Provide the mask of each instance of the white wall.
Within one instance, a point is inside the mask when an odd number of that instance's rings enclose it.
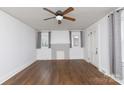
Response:
[[[51,31],[51,44],[69,44],[69,32],[68,31]],[[37,60],[50,60],[51,59],[51,48],[43,47],[41,49],[37,49]],[[42,32],[42,35],[41,38],[42,38],[43,35],[45,35],[45,32],[48,32],[48,31]],[[42,39],[41,39],[42,40]]]
[[[70,59],[84,59],[84,49],[82,48],[70,48]]]
[[[37,60],[50,60],[51,58],[51,48],[40,48],[42,49],[37,49]]]
[[[51,31],[51,44],[69,44],[70,43],[69,38],[69,31],[68,30],[66,31]],[[69,52],[70,56],[70,59],[83,59],[84,57],[84,48],[81,48],[80,45],[77,47],[74,47],[70,48],[70,54]],[[51,48],[40,48],[42,49],[37,49],[37,59],[40,60],[47,60],[51,59]],[[80,39],[80,33],[79,30],[74,31],[76,32],[73,31],[73,34],[78,35],[79,35],[79,38]],[[80,40],[79,39],[79,45],[80,44]],[[73,43],[73,40],[72,41]]]
[[[20,71],[24,68],[29,65],[36,60],[36,48],[35,50],[36,44],[36,39],[35,35],[36,35],[34,30],[30,27],[17,20],[16,19],[1,11],[0,12],[0,83],[1,83],[9,78],[15,74]]]
[[[51,44],[69,44],[70,43],[69,40],[69,31],[52,31],[51,34]]]
[[[108,24],[109,26],[108,21],[108,17],[107,16],[105,17],[98,22],[98,34],[99,38],[98,36],[99,48],[99,63],[100,69],[109,74],[110,73],[110,69],[109,56],[109,31]]]
[[[41,48],[39,49],[37,49],[37,60],[50,60],[51,58],[51,48],[45,47],[44,47],[41,45]],[[42,44],[42,40],[44,37],[47,42],[48,40],[48,31],[47,30],[41,33],[41,43]]]
[[[80,31],[78,29],[77,31],[73,31],[72,34],[72,48],[70,48],[70,59],[83,59],[84,57],[84,48],[81,48],[81,44],[80,35]],[[79,36],[79,46],[74,46],[73,40],[73,36],[75,35]]]
[[[122,11],[121,20],[122,18],[121,23],[121,29],[122,35],[121,33],[122,43],[122,62],[124,62],[124,11]]]
[[[122,54],[122,67],[123,79],[123,83],[124,81],[124,11],[122,11],[121,20],[122,18],[121,23],[121,40],[122,38],[121,42]]]
[[[110,70],[109,65],[109,49],[108,51],[109,47],[109,43],[108,39],[109,41],[108,37],[109,39],[108,26],[108,20],[106,15],[105,17],[100,20],[89,27],[84,31],[86,31],[85,34],[86,35],[85,42],[85,46],[86,44],[85,49],[85,54],[86,60],[91,61],[89,60],[88,59],[89,54],[92,54],[88,52],[90,52],[88,48],[88,44],[89,40],[88,42],[88,37],[87,37],[89,32],[95,31],[96,30],[98,34],[97,33],[98,37],[97,35],[98,47],[98,68],[102,71],[109,74],[109,68]]]

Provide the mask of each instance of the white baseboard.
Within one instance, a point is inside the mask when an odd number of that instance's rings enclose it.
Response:
[[[112,79],[116,81],[122,85],[124,84],[124,80],[120,80],[118,79],[113,75],[108,74],[106,75],[112,78]]]
[[[34,60],[33,62],[25,64],[12,71],[1,77],[0,78],[0,84],[1,84],[8,80],[8,79],[12,77],[18,73],[23,70],[27,67],[31,65],[31,64],[35,62]]]
[[[115,76],[105,72],[102,71],[104,70],[99,69],[100,72],[110,77],[114,80],[123,85],[124,84],[124,80],[120,80],[115,77]]]
[[[44,60],[85,60],[83,58],[77,59],[69,59],[71,58],[67,59],[36,59],[40,61],[41,60],[41,61]]]

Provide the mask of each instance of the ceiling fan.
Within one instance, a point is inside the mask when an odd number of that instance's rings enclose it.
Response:
[[[58,24],[61,24],[63,19],[70,20],[71,21],[75,21],[77,19],[70,17],[66,16],[64,16],[75,9],[72,7],[70,7],[68,8],[64,11],[63,12],[60,10],[59,10],[55,12],[51,11],[50,9],[44,8],[43,7],[44,10],[49,12],[50,13],[51,13],[55,16],[48,18],[47,18],[43,20],[47,20],[55,18],[58,22]]]

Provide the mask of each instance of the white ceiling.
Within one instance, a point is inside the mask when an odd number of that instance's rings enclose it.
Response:
[[[54,16],[53,14],[52,16],[52,14],[48,12],[43,10],[42,7],[1,7],[2,10],[15,17],[25,23],[40,31],[45,30],[72,30],[83,29],[91,25],[92,24],[97,21],[108,13],[117,8],[115,7],[76,7],[74,8],[75,10],[66,15],[76,18],[76,20],[77,21],[73,22],[66,20],[62,20],[62,24],[57,24],[57,23],[56,19],[53,19],[45,21],[42,19]],[[51,10],[55,12],[55,11],[60,10],[64,11],[67,7],[47,7]]]

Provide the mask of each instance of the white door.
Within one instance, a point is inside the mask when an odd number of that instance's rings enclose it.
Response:
[[[94,34],[92,31],[90,35],[91,35],[90,38],[91,47],[90,45],[91,51],[91,53],[90,51],[91,55],[91,62],[94,66],[94,60],[93,62],[94,56]]]
[[[97,31],[92,31],[88,33],[88,60],[89,62],[97,67],[98,67],[98,50],[97,43],[98,45],[97,38]]]
[[[97,68],[98,66],[98,48],[97,45],[98,47],[97,43],[98,45],[97,38],[97,31],[93,31],[92,34],[92,60],[93,66],[94,64]]]
[[[87,43],[88,47],[87,49],[88,55],[88,60],[91,64],[91,33],[89,31],[88,36],[87,40],[88,39]]]

